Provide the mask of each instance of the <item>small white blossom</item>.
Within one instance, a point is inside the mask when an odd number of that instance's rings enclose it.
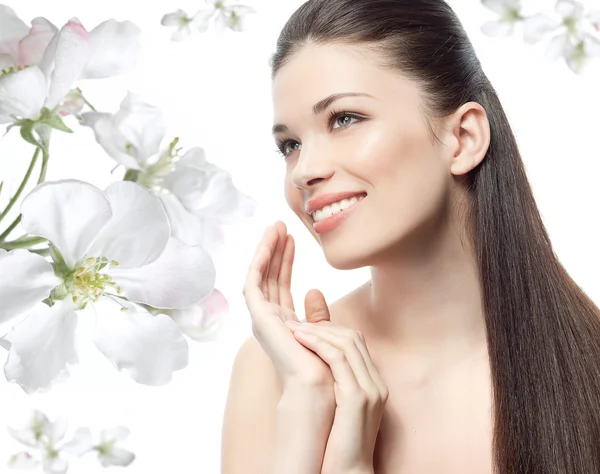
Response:
[[[75,434],[72,442],[63,447],[64,451],[70,454],[81,456],[91,451],[96,451],[98,454],[98,459],[104,468],[112,465],[121,466],[128,466],[135,458],[135,454],[116,445],[129,436],[129,431],[126,427],[118,426],[113,428],[102,430],[97,441],[95,441],[88,428],[80,428]]]
[[[501,16],[498,20],[488,21],[482,26],[481,31],[485,34],[492,37],[505,36],[509,36],[513,33],[515,24],[524,18],[521,14],[521,0],[482,0],[483,5]]]
[[[64,474],[68,468],[68,461],[60,456],[62,447],[60,445],[66,433],[67,424],[64,419],[59,419],[55,423],[51,423],[43,413],[37,410],[34,410],[26,426],[20,429],[8,428],[9,432],[15,439],[33,449],[38,453],[35,456],[27,452],[18,453],[10,458],[8,465],[11,467],[21,469],[29,469],[37,467],[41,464],[45,473],[50,474]]]
[[[191,35],[193,30],[195,29],[201,32],[207,31],[208,25],[208,21],[212,13],[211,11],[201,10],[192,17],[189,17],[185,11],[178,9],[177,11],[164,15],[161,21],[161,25],[169,27],[176,27],[171,36],[172,41],[182,41]]]
[[[162,25],[176,28],[172,35],[173,41],[179,41],[189,36],[194,29],[200,32],[204,32],[208,30],[211,20],[214,19],[214,23],[217,30],[222,33],[227,29],[237,32],[243,31],[246,15],[256,13],[252,7],[240,4],[231,4],[226,0],[205,0],[209,7],[201,9],[191,18],[181,9],[163,16],[161,23]]]

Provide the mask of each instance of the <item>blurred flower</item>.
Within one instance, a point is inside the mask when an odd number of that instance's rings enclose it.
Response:
[[[215,288],[211,294],[198,303],[188,308],[163,311],[172,317],[184,334],[194,340],[201,342],[212,341],[216,340],[218,333],[222,326],[223,321],[223,317],[229,310],[229,305],[223,294]]]
[[[7,380],[17,382],[27,393],[49,388],[55,381],[68,376],[68,364],[78,363],[75,347],[76,311],[84,309],[89,302],[103,301],[119,303],[123,311],[118,314],[108,311],[99,315],[94,339],[97,348],[120,369],[127,368],[134,379],[141,383],[155,385],[168,383],[174,371],[187,366],[187,343],[174,321],[166,315],[153,316],[137,310],[136,302],[159,308],[186,308],[204,299],[214,288],[215,268],[210,255],[200,247],[190,247],[170,235],[169,223],[161,202],[143,187],[131,182],[114,182],[103,192],[90,184],[74,179],[40,184],[24,200],[21,207],[23,229],[32,236],[42,236],[51,242],[52,264],[23,249],[0,252],[0,322],[13,318],[30,309],[28,315],[0,340],[0,344],[10,352],[4,370]],[[38,304],[49,293],[50,307]]]
[[[547,33],[561,32],[551,40],[557,44],[565,42],[579,37],[580,27],[583,16],[584,8],[582,4],[575,0],[558,0],[555,6],[554,10],[561,18],[561,20],[557,20],[543,13],[539,13],[528,18],[524,22],[524,40],[530,44],[535,44],[545,37]],[[549,47],[551,50],[554,46]]]
[[[105,468],[111,465],[127,466],[135,459],[135,455],[131,452],[114,445],[126,438],[129,434],[129,430],[125,427],[121,426],[101,431],[96,442],[88,428],[79,428],[68,442],[63,441],[66,433],[67,425],[66,420],[60,419],[52,424],[42,412],[34,410],[29,421],[23,429],[8,428],[11,435],[16,439],[34,450],[34,454],[27,452],[21,452],[14,455],[9,459],[8,466],[17,469],[32,469],[42,465],[44,472],[51,474],[64,474],[68,469],[69,465],[68,461],[61,457],[61,453],[81,456],[89,452],[96,451],[100,462]]]
[[[107,467],[111,465],[124,466],[128,466],[135,458],[134,453],[114,445],[119,442],[125,439],[129,436],[129,430],[125,427],[119,426],[114,428],[103,430],[100,433],[98,442],[95,442],[88,428],[81,428],[75,433],[72,444],[68,444],[63,447],[65,452],[79,456],[91,451],[96,451],[98,454],[98,458],[103,467]]]
[[[232,224],[252,215],[256,206],[255,200],[237,190],[229,173],[206,160],[204,150],[199,147],[192,148],[180,157],[176,148],[178,139],[173,140],[164,150],[160,148],[166,132],[166,125],[160,109],[143,102],[135,94],[129,93],[123,101],[117,113],[86,112],[82,115],[83,125],[90,126],[94,131],[96,139],[109,155],[128,170],[128,177],[150,190],[161,199],[171,225],[172,235],[190,245],[200,245],[210,253],[218,250],[223,240],[221,228],[222,224]]]
[[[172,27],[176,28],[170,37],[174,41],[180,41],[188,37],[192,34],[192,28],[202,32],[206,31],[208,27],[208,17],[212,16],[213,12],[211,11],[201,10],[192,17],[188,17],[186,12],[180,9],[176,10],[178,11],[164,15],[161,21],[162,26]]]
[[[501,17],[497,20],[487,22],[482,26],[481,31],[485,34],[492,37],[503,36],[509,36],[513,33],[515,24],[525,18],[520,14],[522,6],[520,0],[482,0],[483,5],[496,13]]]
[[[78,87],[69,91],[62,102],[59,107],[59,113],[61,116],[72,115],[77,117],[81,112],[85,104],[85,100],[83,97],[81,89]]]
[[[231,4],[226,0],[205,0],[209,7],[201,9],[191,18],[181,9],[163,16],[161,23],[164,26],[177,27],[171,38],[175,41],[179,41],[187,37],[191,34],[193,28],[201,32],[207,31],[209,27],[211,19],[214,19],[215,26],[219,32],[224,32],[227,28],[240,33],[244,27],[245,15],[256,13],[253,8],[245,5],[237,4]]]
[[[585,30],[585,22],[589,21],[593,24],[595,16],[584,15],[584,5],[575,0],[558,0],[554,10],[562,19],[558,21],[542,13],[530,17],[524,23],[524,37],[526,42],[533,44],[541,40],[546,34],[557,33],[551,40],[546,49],[546,57],[551,60],[555,60],[560,57],[564,58],[567,64],[572,71],[579,74],[592,56],[600,56],[600,40]]]
[[[33,455],[28,452],[22,452],[12,456],[8,464],[9,467],[21,469],[29,469],[37,467],[41,464],[45,473],[52,474],[64,474],[68,468],[68,461],[60,456],[61,448],[59,444],[63,439],[66,433],[67,425],[65,419],[59,419],[55,423],[51,423],[43,413],[35,409],[31,415],[29,420],[25,427],[18,429],[8,428],[9,432],[15,439],[36,451],[36,455]]]

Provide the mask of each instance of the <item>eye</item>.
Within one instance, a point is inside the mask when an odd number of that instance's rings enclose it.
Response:
[[[354,119],[361,122],[362,117],[356,115],[345,111],[331,110],[328,115],[327,120],[328,125],[334,130],[338,130],[346,127],[352,124],[352,122],[348,121],[337,128],[332,126],[336,123],[340,123],[337,119],[344,118]],[[293,143],[300,145],[302,145],[298,142],[293,140],[284,140],[277,143],[277,148],[276,152],[286,158],[291,152],[287,152],[287,145]]]
[[[293,143],[300,145],[301,144],[296,141],[292,140],[284,140],[277,143],[277,147],[276,152],[283,156],[283,157],[287,157],[288,153],[286,148],[288,144]],[[296,150],[291,150],[294,151]]]
[[[333,122],[333,124],[340,123],[338,120],[342,118],[349,118],[351,121],[352,119],[359,120],[357,119],[359,118],[352,114],[350,114],[343,112],[339,113],[333,112],[330,115],[330,123]],[[342,124],[342,126],[337,128],[342,128],[346,126],[352,124],[350,123],[352,122],[348,121],[347,122]],[[333,129],[337,129],[334,126]]]

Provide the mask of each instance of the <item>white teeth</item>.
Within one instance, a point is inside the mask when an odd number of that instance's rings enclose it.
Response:
[[[326,206],[319,210],[312,212],[311,214],[315,222],[318,222],[342,211],[350,207],[358,202],[366,196],[362,195],[364,196],[354,197],[349,199],[345,199],[341,201]]]

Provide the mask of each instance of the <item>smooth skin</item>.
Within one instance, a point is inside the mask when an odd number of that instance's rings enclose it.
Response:
[[[330,313],[322,293],[318,290],[310,290],[305,297],[306,323],[298,322],[290,290],[292,269],[294,258],[294,241],[283,222],[277,221],[273,227],[268,226],[262,237],[250,266],[244,288],[244,294],[252,319],[253,332],[273,362],[283,381],[284,392],[299,389],[302,385],[308,390],[323,390],[322,396],[326,398],[331,394],[325,388],[333,386],[334,403],[330,405],[334,411],[333,424],[328,424],[332,417],[323,416],[327,427],[314,432],[328,433],[327,439],[312,438],[316,447],[326,445],[320,474],[365,473],[373,472],[373,451],[384,407],[388,397],[388,390],[372,361],[362,334],[330,321]],[[291,330],[297,346],[290,342]],[[282,330],[290,333],[284,336]]]

